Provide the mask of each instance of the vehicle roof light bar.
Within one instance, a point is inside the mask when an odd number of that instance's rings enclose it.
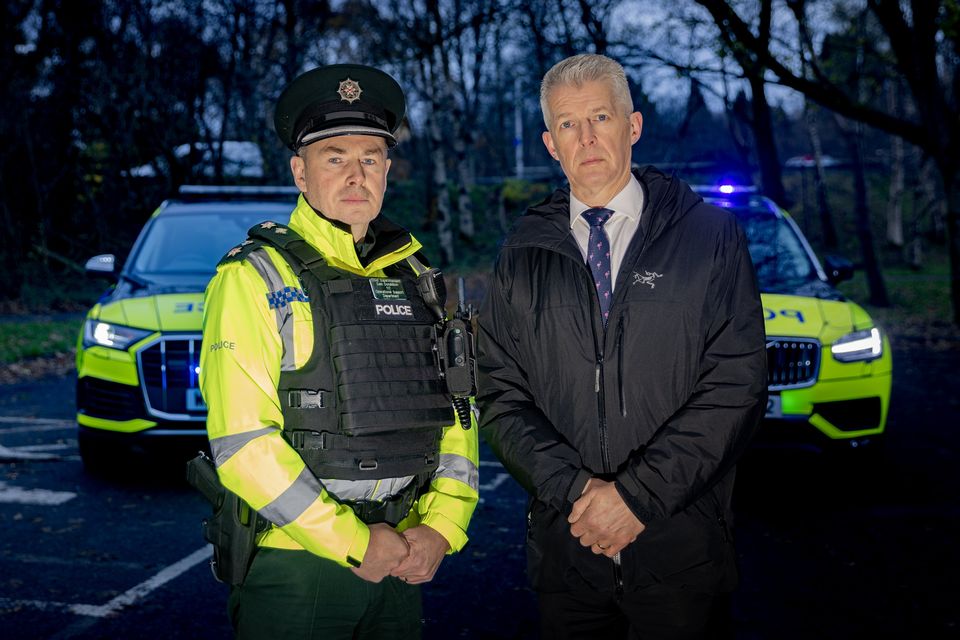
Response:
[[[197,185],[181,185],[179,188],[179,195],[197,196],[202,195],[293,195],[298,194],[300,190],[293,186],[249,186]]]
[[[702,194],[714,194],[718,193],[724,195],[753,195],[758,193],[757,188],[751,185],[739,185],[727,183],[722,183],[718,185],[690,185],[695,192]]]

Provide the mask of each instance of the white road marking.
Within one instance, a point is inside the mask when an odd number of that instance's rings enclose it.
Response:
[[[51,451],[58,450],[75,449],[77,446],[75,440],[74,442],[60,443],[56,443],[36,445],[10,447],[6,448],[11,451],[30,451]]]
[[[76,424],[74,420],[58,419],[48,419],[29,417],[5,416],[0,416],[0,424],[8,423],[19,424],[57,425],[62,426],[72,426]]]
[[[209,559],[212,555],[211,545],[206,545],[181,560],[165,568],[149,579],[137,585],[103,605],[98,606],[81,604],[71,605],[70,610],[75,614],[96,617],[106,617],[135,602],[145,597],[155,590],[197,565]]]
[[[27,426],[7,428],[0,428],[0,435],[20,433],[52,432],[55,431],[66,431],[76,429],[76,424],[71,422],[69,423],[65,422],[61,425],[47,424],[40,424],[32,426]]]
[[[74,430],[77,424],[72,420],[48,419],[28,417],[0,416],[0,425],[8,424],[19,425],[8,428],[0,428],[0,435]],[[56,460],[60,458],[56,455],[44,453],[35,453],[35,451],[45,451],[67,448],[67,445],[57,444],[51,445],[38,445],[19,447],[6,447],[0,444],[0,461],[39,460]]]
[[[140,563],[71,557],[49,556],[42,556],[31,554],[14,554],[4,557],[20,563],[31,564],[69,566],[87,566],[101,568],[132,570],[141,571],[147,567]]]
[[[68,603],[50,601],[28,600],[24,600],[0,597],[0,610],[15,610],[25,608],[37,609],[43,611],[68,611],[72,605]]]
[[[96,618],[103,618],[111,615],[145,597],[158,588],[200,563],[210,558],[212,554],[211,548],[208,544],[175,563],[163,569],[155,575],[102,605],[74,604],[54,601],[22,600],[0,597],[0,609],[30,608],[45,611],[58,611]]]
[[[56,460],[60,457],[54,454],[42,453],[36,453],[8,448],[0,444],[0,462],[28,460]]]
[[[52,506],[60,505],[76,497],[77,493],[69,492],[54,491],[43,489],[25,489],[18,487],[8,487],[6,483],[0,481],[0,503],[13,503],[37,505]]]
[[[480,492],[492,491],[496,489],[507,480],[511,477],[506,473],[497,473],[490,482],[479,486]]]

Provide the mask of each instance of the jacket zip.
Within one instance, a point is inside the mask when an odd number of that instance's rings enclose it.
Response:
[[[605,324],[602,337],[598,346],[595,339],[595,345],[597,357],[595,387],[598,399],[600,446],[604,473],[611,473],[611,466],[607,447],[604,380],[603,369],[607,329]],[[620,552],[612,558],[615,590],[617,600],[622,599],[623,591],[623,581]],[[594,307],[599,310],[599,299]]]
[[[621,600],[623,596],[624,589],[623,588],[623,578],[620,552],[617,552],[613,558],[614,575],[616,599]]]
[[[623,318],[621,314],[617,320],[616,341],[618,373],[618,398],[621,415],[626,418],[627,412],[625,402],[625,394],[623,380]],[[597,367],[597,385],[600,405],[601,441],[605,472],[610,467],[606,448],[605,437],[606,424],[603,394],[602,375],[603,347],[599,351],[599,361]],[[615,590],[615,596],[618,601],[622,599],[624,591],[621,554],[619,551],[613,558],[613,567]],[[646,249],[649,234],[647,232],[643,238],[635,263],[639,263]],[[605,326],[603,343],[605,347],[606,330]],[[616,300],[615,296],[610,307]]]
[[[623,320],[621,315],[618,319],[616,343],[618,368],[617,372],[618,384],[618,393],[619,405],[621,417],[627,417],[627,412],[625,402],[625,395],[623,379],[623,351],[622,347],[623,335]]]
[[[607,447],[606,426],[606,419],[604,405],[605,401],[603,368],[604,360],[604,346],[606,333],[606,329],[604,326],[603,336],[598,347],[595,342],[596,352],[596,369],[595,390],[597,394],[598,402],[600,446],[604,473],[611,473],[611,468]]]

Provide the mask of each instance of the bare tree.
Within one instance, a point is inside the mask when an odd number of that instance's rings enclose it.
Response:
[[[746,21],[731,3],[723,0],[695,0],[707,9],[730,40],[773,73],[781,84],[799,91],[812,100],[846,117],[898,136],[919,147],[933,159],[941,176],[948,205],[947,224],[948,249],[951,267],[951,297],[955,324],[960,324],[960,156],[956,152],[960,139],[960,84],[957,80],[960,57],[960,31],[957,27],[959,14],[954,0],[866,0],[868,8],[880,25],[896,70],[906,83],[918,113],[918,119],[892,114],[875,104],[862,102],[846,88],[814,65],[809,75],[802,74],[794,63],[773,53],[767,43],[754,34]]]
[[[890,136],[890,183],[888,193],[887,209],[886,240],[888,244],[898,248],[903,248],[904,244],[903,221],[903,204],[905,189],[905,153],[903,139],[897,136]],[[892,81],[887,84],[888,109],[892,113],[899,113],[899,83]]]

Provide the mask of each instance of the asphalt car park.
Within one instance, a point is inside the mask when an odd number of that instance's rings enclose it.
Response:
[[[960,569],[960,475],[960,436],[955,417],[960,411],[960,391],[954,375],[960,342],[895,335],[891,345],[898,365],[883,456],[867,460],[854,450],[836,458],[806,449],[754,449],[740,465],[735,500],[737,542],[742,582],[732,601],[737,639],[894,637],[955,638],[960,628],[960,591],[954,579]],[[225,587],[215,582],[204,561],[207,555],[198,527],[208,508],[169,465],[139,464],[135,474],[111,481],[85,472],[77,454],[71,376],[0,387],[0,444],[18,456],[0,460],[0,526],[0,624],[4,638],[229,638]],[[524,494],[484,448],[481,467],[482,501],[471,525],[471,541],[461,554],[446,559],[435,581],[424,588],[425,638],[536,638],[536,601],[524,582]],[[14,500],[23,494],[54,496],[41,505]],[[24,454],[57,456],[50,460],[30,459]]]
[[[77,449],[76,430],[69,401],[56,408],[36,398],[64,397],[74,380],[60,377],[37,385],[8,386],[0,414],[0,521],[6,530],[0,548],[0,622],[4,638],[230,638],[231,634],[226,612],[227,588],[214,580],[208,566],[211,551],[200,536],[200,521],[209,514],[207,504],[182,480],[182,467],[157,456],[140,454],[120,472],[105,476],[85,471]],[[470,533],[474,541],[461,555],[448,558],[439,577],[425,592],[426,637],[448,638],[451,625],[462,629],[461,637],[532,637],[534,600],[524,581],[523,534],[525,495],[484,447],[481,464],[481,501]],[[15,415],[17,407],[32,407],[43,417]],[[476,618],[459,614],[480,608],[494,612]]]

